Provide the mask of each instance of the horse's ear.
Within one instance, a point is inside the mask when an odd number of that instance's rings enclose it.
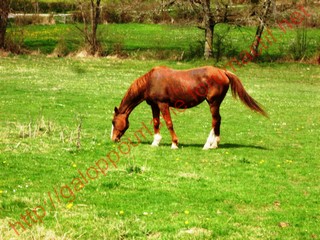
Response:
[[[118,108],[116,106],[114,109],[114,113],[117,115],[119,112]]]

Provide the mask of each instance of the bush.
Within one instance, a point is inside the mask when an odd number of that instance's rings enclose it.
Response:
[[[23,29],[16,29],[15,31],[9,32],[6,35],[5,46],[5,50],[15,54],[22,54],[27,53],[27,51],[24,46],[24,44],[25,34]]]
[[[49,15],[49,17],[37,15],[38,14],[33,14],[35,15],[24,15],[16,16],[14,20],[15,25],[20,26],[31,25],[44,24],[54,24],[55,22],[53,16],[54,15]]]
[[[307,35],[307,29],[303,27],[304,28],[297,28],[296,33],[296,37],[292,43],[289,48],[289,52],[294,60],[300,60],[304,58],[306,56],[308,48]]]

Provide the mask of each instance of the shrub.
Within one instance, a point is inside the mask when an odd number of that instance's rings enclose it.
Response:
[[[297,28],[296,33],[296,37],[292,43],[289,48],[289,52],[294,60],[299,60],[303,59],[306,55],[308,49],[307,34],[307,30],[304,26],[303,28]]]
[[[25,34],[23,29],[19,28],[20,29],[16,29],[13,31],[11,31],[6,34],[5,47],[6,50],[12,53],[16,54],[20,54],[27,53],[27,51],[24,46],[24,44]]]
[[[43,16],[36,14],[32,14],[34,15],[20,15],[15,17],[14,21],[15,25],[20,26],[30,25],[37,24],[54,24],[55,22],[53,16],[54,15],[49,15],[49,17],[45,16]]]

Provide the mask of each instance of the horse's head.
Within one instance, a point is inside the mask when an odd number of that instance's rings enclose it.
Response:
[[[125,114],[119,113],[119,111],[117,107],[115,107],[114,112],[114,116],[112,121],[112,125],[111,136],[112,141],[119,142],[121,137],[123,136],[125,132],[129,127],[129,123],[127,114]]]

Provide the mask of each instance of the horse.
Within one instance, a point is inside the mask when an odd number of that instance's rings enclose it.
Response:
[[[230,85],[233,97],[235,98],[239,97],[242,102],[252,110],[267,117],[267,114],[257,101],[252,98],[244,88],[239,78],[232,72],[211,66],[207,66],[185,70],[176,70],[163,66],[153,68],[148,72],[134,81],[127,91],[120,104],[119,108],[115,107],[112,123],[111,138],[113,142],[119,142],[121,138],[129,127],[129,116],[135,107],[144,101],[151,106],[153,117],[154,138],[151,146],[158,146],[162,138],[160,132],[160,111],[173,140],[172,141],[171,149],[178,149],[178,138],[174,130],[170,112],[170,107],[180,109],[184,109],[191,108],[200,104],[205,100],[208,102],[212,116],[212,128],[203,149],[205,150],[217,148],[220,141],[220,131],[221,117],[219,111],[221,103],[225,97]]]

